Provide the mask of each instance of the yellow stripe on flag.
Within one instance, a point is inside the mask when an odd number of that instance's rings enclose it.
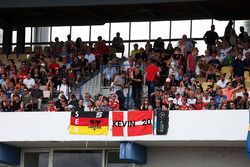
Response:
[[[69,132],[70,130],[70,134],[75,134],[90,135],[108,135],[108,126],[103,126],[95,128],[86,126],[76,126],[70,125]]]
[[[248,130],[249,132],[250,130],[250,125],[249,123]]]

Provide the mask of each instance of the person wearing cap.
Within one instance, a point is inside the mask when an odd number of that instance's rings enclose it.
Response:
[[[171,97],[169,97],[168,100],[169,104],[168,105],[168,109],[171,110],[176,110],[176,107],[180,105],[176,105],[174,102],[174,99]]]
[[[96,111],[95,104],[94,100],[93,99],[89,99],[87,107],[84,108],[84,111],[87,112],[92,112]]]

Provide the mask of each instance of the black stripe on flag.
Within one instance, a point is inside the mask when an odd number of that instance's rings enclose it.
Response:
[[[108,118],[109,116],[109,112],[85,112],[73,111],[75,112],[71,112],[71,117],[80,118]]]

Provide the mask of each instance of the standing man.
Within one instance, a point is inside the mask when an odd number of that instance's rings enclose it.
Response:
[[[155,85],[157,77],[158,75],[159,77],[159,70],[158,66],[154,65],[156,64],[156,60],[153,58],[152,57],[151,62],[146,68],[146,83],[148,87],[148,99],[150,99],[151,92],[152,94],[155,90]]]
[[[134,70],[134,72],[133,76],[130,77],[130,79],[132,82],[132,98],[134,102],[134,105],[136,109],[139,109],[141,105],[141,98],[143,78],[140,68],[141,67],[137,68],[137,66]]]
[[[216,31],[215,33],[215,26],[213,25],[211,25],[211,30],[206,32],[203,37],[204,40],[207,45],[207,51],[208,49],[211,55],[212,47],[213,46],[215,46],[218,41],[219,36],[218,35]]]
[[[120,110],[124,110],[125,108],[124,109],[125,105],[125,97],[123,91],[123,90],[125,86],[126,71],[122,71],[121,74],[122,75],[116,75],[113,83],[114,88],[114,92],[117,94],[119,103],[119,108]]]
[[[112,47],[116,49],[116,52],[121,52],[122,53],[122,57],[124,52],[124,47],[123,40],[120,36],[120,34],[118,31],[116,34],[116,37],[113,38],[112,43]]]

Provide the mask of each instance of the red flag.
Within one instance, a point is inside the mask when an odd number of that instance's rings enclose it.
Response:
[[[149,135],[153,133],[153,112],[151,111],[126,111],[122,112],[112,112],[112,123],[113,121],[112,128],[112,135],[115,136],[132,136]]]

